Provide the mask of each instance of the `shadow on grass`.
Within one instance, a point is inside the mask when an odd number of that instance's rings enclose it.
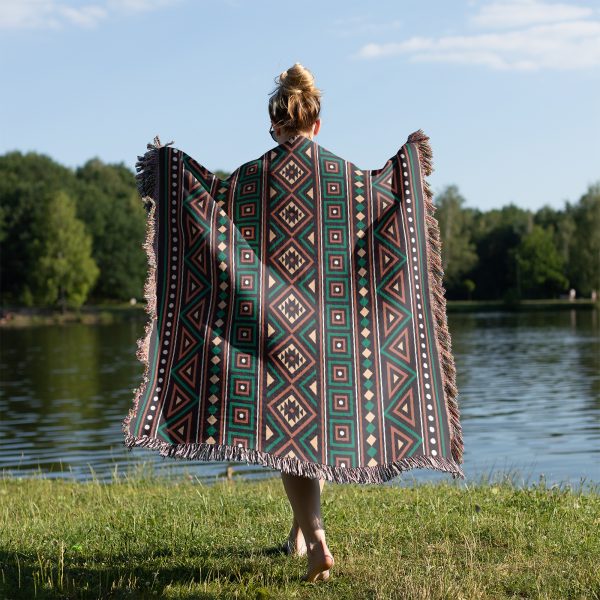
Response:
[[[251,560],[262,557],[288,558],[281,546],[247,549],[236,546],[223,546],[201,551],[186,551],[186,558],[194,563],[194,567],[153,565],[157,558],[167,560],[175,555],[171,549],[161,547],[155,551],[112,555],[109,564],[98,558],[92,561],[81,558],[81,565],[74,561],[68,565],[33,554],[0,550],[0,597],[8,599],[103,598],[161,598],[167,586],[179,587],[178,597],[210,599],[223,597],[221,587],[239,586],[238,598],[270,598],[269,589],[249,583],[263,566]],[[290,581],[277,574],[282,572],[275,567],[269,577],[276,584],[287,585]],[[215,583],[216,591],[202,591],[198,588],[210,586]]]

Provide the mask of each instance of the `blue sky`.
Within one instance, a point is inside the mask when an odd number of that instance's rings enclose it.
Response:
[[[12,150],[41,152],[72,168],[95,156],[106,162],[123,162],[133,169],[135,160],[157,133],[163,142],[171,141],[210,169],[230,170],[260,155],[274,145],[268,134],[267,100],[276,75],[298,61],[312,70],[323,93],[321,132],[314,141],[365,169],[377,169],[404,144],[409,133],[421,128],[430,136],[435,170],[429,178],[434,194],[455,183],[469,205],[486,210],[513,202],[535,210],[546,203],[560,209],[566,200],[574,202],[600,177],[600,4],[595,0],[443,0],[358,2],[354,1],[190,0],[0,0],[0,64],[3,88],[0,97],[0,153]]]

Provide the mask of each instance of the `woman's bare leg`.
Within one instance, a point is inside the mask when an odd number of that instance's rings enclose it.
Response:
[[[282,473],[282,481],[293,511],[295,518],[304,537],[308,558],[308,569],[304,580],[309,581],[314,581],[318,578],[325,578],[329,576],[327,572],[333,564],[333,559],[326,542],[321,513],[320,497],[323,484],[322,480]]]
[[[288,537],[289,546],[291,553],[295,555],[302,556],[306,554],[306,546],[304,536],[296,518],[294,514],[292,525]]]
[[[303,556],[307,553],[306,547],[306,543],[295,513],[293,515],[293,522],[288,536],[288,540],[292,549],[292,553],[299,556]],[[325,480],[321,479],[319,480],[320,490],[320,494],[322,492]]]

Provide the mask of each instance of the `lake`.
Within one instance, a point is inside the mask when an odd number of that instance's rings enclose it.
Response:
[[[518,486],[545,480],[549,484],[578,486],[600,481],[600,319],[597,309],[557,311],[449,313],[449,322],[457,370],[457,382],[465,451],[463,468],[467,480],[456,480],[458,485],[508,474]],[[5,475],[22,476],[64,477],[85,481],[95,478],[105,481],[140,470],[163,475],[196,477],[208,483],[225,471],[226,463],[210,463],[162,458],[157,452],[137,447],[130,453],[123,443],[121,422],[132,404],[133,391],[140,384],[144,366],[135,358],[136,340],[144,334],[142,319],[107,325],[75,324],[2,329],[0,364],[0,468]],[[393,485],[445,479],[452,481],[450,474],[424,469],[414,469],[389,482]],[[280,472],[256,465],[235,462],[234,469],[245,477],[278,477]]]

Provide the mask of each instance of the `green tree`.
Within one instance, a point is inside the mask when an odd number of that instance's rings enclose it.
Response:
[[[473,216],[473,211],[464,209],[465,199],[459,194],[458,189],[454,184],[446,188],[443,192],[435,197],[436,210],[435,215],[438,221],[442,243],[442,264],[444,272],[444,283],[449,297],[464,295],[466,290],[464,284],[465,275],[471,271],[477,263],[477,256],[471,235]]]
[[[91,255],[92,243],[91,236],[87,233],[84,223],[77,218],[75,202],[64,192],[60,191],[52,194],[45,203],[45,209],[41,214],[43,221],[37,229],[43,234],[36,240],[37,260],[30,280],[32,292],[37,301],[46,305],[59,304],[64,311],[67,306],[80,307],[85,301],[89,291],[99,275],[99,270]]]
[[[49,194],[63,190],[75,199],[77,192],[77,183],[71,170],[57,163],[48,156],[32,152],[24,153],[13,151],[0,157],[0,203],[3,216],[0,258],[0,289],[3,302],[22,303],[28,304],[34,301],[29,280],[36,267],[38,258],[36,246],[44,232],[38,230],[38,226],[43,223],[44,200]]]
[[[575,224],[575,232],[570,243],[570,251],[569,272],[571,276],[571,283],[581,295],[589,296],[592,290],[600,291],[600,181],[590,186],[585,194],[581,197],[579,201],[571,210],[573,220]]]
[[[504,207],[477,214],[473,223],[476,247],[479,260],[477,266],[469,277],[475,284],[475,296],[480,299],[497,299],[516,295],[518,286],[517,277],[517,268],[514,251],[521,241],[522,237],[530,231],[533,225],[532,215],[529,211],[519,208],[512,203]]]
[[[475,290],[476,286],[474,282],[470,279],[466,278],[463,282],[463,287],[465,290],[467,295],[467,299],[471,301],[473,293]]]
[[[564,210],[558,210],[546,205],[540,208],[534,215],[534,223],[539,225],[553,234],[552,235],[554,244],[562,260],[567,279],[570,279],[570,249],[576,229],[570,204],[566,202]]]
[[[538,225],[534,225],[531,231],[524,236],[518,246],[514,251],[515,258],[518,266],[518,290],[520,296],[535,297],[546,297],[555,295],[557,292],[564,291],[568,285],[568,281],[563,273],[564,263],[554,243],[552,232],[544,229]]]
[[[78,215],[86,224],[93,237],[93,256],[100,269],[101,274],[91,294],[96,300],[104,299],[127,300],[132,297],[141,298],[147,269],[146,255],[142,247],[145,235],[146,214],[135,185],[135,178],[130,169],[123,165],[108,165],[95,158],[89,160],[81,167],[76,170],[76,177],[79,184]]]

